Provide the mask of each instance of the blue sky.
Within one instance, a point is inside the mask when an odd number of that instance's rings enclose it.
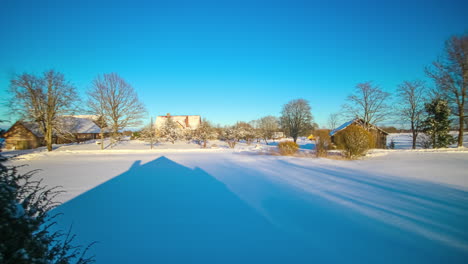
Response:
[[[424,68],[442,53],[444,42],[450,35],[468,33],[467,3],[463,1],[235,1],[113,1],[33,1],[2,0],[0,12],[0,94],[3,101],[7,96],[9,81],[14,73],[39,73],[51,68],[61,72],[74,83],[83,98],[91,82],[98,74],[116,72],[134,87],[152,116],[166,114],[199,114],[217,124],[231,124],[237,121],[249,121],[267,115],[279,115],[282,105],[293,99],[302,98],[309,100],[315,121],[324,126],[330,113],[338,112],[345,99],[357,83],[371,80],[391,93],[401,81],[425,78]],[[7,115],[5,106],[0,106],[0,118],[14,122],[16,117]]]

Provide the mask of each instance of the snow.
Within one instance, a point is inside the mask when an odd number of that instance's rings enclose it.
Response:
[[[160,143],[151,151],[148,143],[137,141],[125,141],[102,151],[94,142],[57,146],[53,152],[29,151],[12,162],[17,165],[29,164],[20,170],[42,169],[35,177],[44,177],[44,182],[50,186],[61,185],[68,192],[57,198],[64,203],[54,211],[64,213],[57,227],[66,230],[73,224],[73,231],[77,234],[76,242],[83,244],[99,241],[89,252],[96,255],[97,263],[395,263],[465,263],[468,255],[468,151],[465,147],[440,150],[374,150],[366,159],[351,161],[304,157],[288,157],[268,155],[275,145],[238,143],[234,149],[229,149],[223,141],[210,141],[208,150],[187,142]],[[305,153],[314,147],[310,141],[300,138],[299,143]]]

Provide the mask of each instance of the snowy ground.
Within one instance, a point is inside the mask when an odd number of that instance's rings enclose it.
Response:
[[[72,224],[79,244],[98,240],[91,253],[96,255],[97,263],[398,263],[465,263],[468,258],[468,154],[467,148],[442,150],[376,150],[363,160],[353,161],[275,156],[267,154],[272,147],[261,144],[246,145],[241,143],[233,150],[226,148],[223,142],[211,142],[218,147],[203,150],[194,144],[161,144],[151,151],[145,142],[127,141],[103,151],[94,143],[60,146],[54,152],[30,151],[18,158],[13,164],[29,164],[22,170],[43,169],[38,175],[48,186],[62,185],[67,193],[58,198],[65,203],[55,210],[63,213],[58,228],[67,229]],[[306,152],[314,147],[306,140],[300,142]]]

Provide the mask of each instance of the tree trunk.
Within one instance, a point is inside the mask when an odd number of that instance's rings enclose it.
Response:
[[[102,131],[102,127],[100,132],[101,142],[101,150],[105,149],[104,148],[104,132]]]
[[[207,144],[207,140],[204,140],[203,148],[206,148]]]
[[[45,140],[46,138],[47,149],[48,151],[52,151],[52,126],[49,121],[49,123],[46,126],[46,135]]]
[[[297,140],[297,136],[296,136],[294,137],[293,138],[295,144]]]
[[[414,124],[415,123],[411,122],[412,139],[412,149],[416,149],[416,144],[417,134],[415,130]]]
[[[462,114],[461,113],[459,120],[459,124],[458,147],[462,147],[463,145],[463,140],[464,124],[464,118]]]

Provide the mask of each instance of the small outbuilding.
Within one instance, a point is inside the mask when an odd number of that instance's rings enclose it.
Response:
[[[3,136],[5,139],[5,148],[10,150],[21,149],[27,149],[36,148],[45,145],[44,137],[43,133],[40,131],[39,127],[36,123],[30,122],[17,121],[12,127],[5,132]]]
[[[349,126],[353,125],[357,125],[362,127],[369,131],[372,134],[375,141],[374,144],[375,148],[378,148],[383,149],[387,148],[387,139],[388,133],[373,124],[367,123],[362,119],[360,118],[356,118],[354,119],[349,121],[343,124],[337,128],[333,130],[329,134],[333,143],[336,144],[335,139],[335,135],[341,132],[346,130]]]

